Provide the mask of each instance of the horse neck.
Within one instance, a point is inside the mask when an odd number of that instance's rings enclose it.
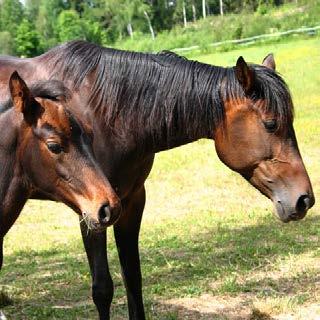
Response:
[[[131,99],[121,98],[120,106],[115,104],[113,99],[109,105],[115,106],[117,117],[104,119],[105,123],[114,125],[114,133],[119,136],[123,142],[132,144],[153,153],[173,148],[204,138],[212,138],[216,126],[223,117],[224,109],[220,97],[219,91],[222,79],[223,68],[214,69],[210,66],[198,64],[202,69],[190,68],[182,72],[184,76],[176,76],[173,72],[167,77],[157,70],[153,73],[145,69],[155,76],[135,82],[129,81],[119,89],[124,92],[128,92]],[[143,93],[134,95],[134,91]],[[178,83],[173,83],[176,78]],[[166,86],[167,81],[170,85]],[[218,75],[212,72],[220,73]]]
[[[220,67],[215,67],[197,62],[187,60],[170,53],[165,53],[156,55],[150,54],[137,53],[100,48],[92,44],[75,42],[52,50],[40,57],[38,62],[43,66],[49,63],[52,67],[49,71],[54,78],[69,80],[73,85],[73,91],[78,98],[84,114],[88,113],[88,103],[90,107],[89,113],[93,112],[95,121],[101,124],[102,129],[110,130],[114,129],[115,136],[125,144],[143,145],[147,149],[154,152],[172,148],[202,138],[212,136],[215,126],[222,118],[223,109],[219,92],[223,79],[227,77],[227,69]],[[80,108],[78,104],[73,111]]]
[[[187,144],[198,140],[204,138],[211,138],[210,132],[210,128],[208,128],[207,132],[203,131],[199,132],[189,132],[187,127],[191,125],[189,121],[184,123],[180,123],[178,127],[171,123],[170,126],[166,126],[162,128],[155,128],[157,127],[149,128],[145,127],[143,131],[138,132],[138,135],[135,135],[134,128],[132,131],[136,141],[135,141],[137,146],[141,145],[145,150],[152,153],[156,153],[162,151],[167,150]],[[156,133],[153,132],[156,131]]]
[[[162,123],[160,121],[151,125],[146,125],[138,124],[139,120],[128,122],[124,119],[118,118],[115,124],[111,129],[107,129],[108,135],[107,133],[108,139],[113,136],[114,144],[118,144],[121,149],[138,149],[144,153],[155,153],[184,145],[203,138],[207,138],[212,139],[213,133],[211,126],[206,127],[203,123],[202,129],[194,132],[187,129],[199,124],[194,124],[190,123],[190,120],[186,121],[180,121],[178,126],[175,121],[170,121]]]
[[[3,133],[1,137],[0,146],[1,151],[0,154],[0,237],[6,233],[16,219],[22,208],[26,200],[27,191],[24,185],[21,173],[20,165],[17,157],[18,133],[16,121],[13,109],[10,109],[0,115],[0,128]]]

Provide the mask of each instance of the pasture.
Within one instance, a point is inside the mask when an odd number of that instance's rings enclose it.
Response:
[[[157,155],[153,170],[147,182],[147,203],[143,220],[140,241],[145,306],[148,319],[166,320],[193,319],[320,319],[320,207],[318,203],[320,195],[320,77],[319,73],[320,53],[320,38],[315,38],[240,49],[229,52],[198,56],[192,59],[217,65],[234,65],[239,55],[244,56],[246,60],[258,63],[270,52],[274,52],[278,71],[283,75],[291,90],[296,110],[295,128],[301,152],[313,184],[316,200],[316,204],[305,219],[297,223],[283,224],[272,215],[272,203],[261,195],[239,176],[232,172],[221,163],[215,154],[213,142],[204,140]],[[4,250],[4,265],[1,272],[0,289],[8,294],[14,303],[1,307],[9,319],[94,319],[98,316],[90,297],[90,275],[82,243],[76,214],[64,206],[49,202],[29,201],[18,220],[5,239]],[[109,239],[109,263],[115,286],[115,297],[112,309],[112,319],[126,319],[126,299],[111,228],[108,233]]]

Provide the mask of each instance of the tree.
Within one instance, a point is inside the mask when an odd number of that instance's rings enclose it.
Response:
[[[184,27],[187,27],[187,23],[186,10],[186,5],[184,0],[182,2],[182,9],[183,15]]]
[[[16,47],[16,51],[19,55],[23,56],[30,57],[37,55],[39,51],[39,35],[35,29],[35,28],[34,24],[29,21],[25,18],[26,19],[23,19],[17,30],[15,40]]]
[[[155,30],[160,31],[166,29],[171,29],[173,25],[173,18],[175,11],[175,7],[173,1],[163,0],[152,0],[152,4],[150,6],[151,16],[151,20],[153,27],[154,25]]]
[[[126,30],[131,38],[133,37],[134,29],[133,24],[134,20],[143,20],[145,25],[145,11],[148,12],[150,7],[142,0],[108,0],[106,4],[106,10],[109,14],[110,23],[108,27],[114,28],[118,34],[118,37],[121,39],[123,35],[123,31]]]
[[[220,14],[220,15],[224,15],[223,6],[223,0],[219,0]]]
[[[58,43],[57,19],[59,15],[65,8],[66,4],[64,0],[41,0],[38,15],[36,21],[36,28],[40,35],[40,45],[43,51],[47,50]]]
[[[23,8],[21,2],[18,0],[2,0],[1,11],[1,30],[4,31],[8,31],[14,39],[17,29],[23,18]]]
[[[13,40],[11,34],[7,31],[4,31],[0,32],[0,54],[6,55],[10,55],[14,54],[14,47]]]
[[[196,8],[194,0],[192,0],[192,4],[191,2],[192,8],[192,12],[193,22],[195,22],[197,18],[196,15]]]
[[[175,4],[175,10],[173,18],[175,23],[179,23],[183,22],[184,27],[187,27],[187,7],[189,0],[188,2],[185,0],[177,0]]]
[[[144,11],[144,14],[146,18],[149,28],[152,40],[155,40],[155,35],[154,30],[152,26],[152,24],[148,13],[145,9]]]
[[[206,18],[206,0],[202,0],[202,6],[203,18]]]
[[[30,21],[36,21],[37,18],[39,13],[39,8],[41,4],[41,0],[25,0],[25,13],[29,20]]]
[[[93,42],[97,44],[103,45],[103,44],[107,43],[105,31],[102,28],[101,24],[95,21],[89,20],[82,18],[82,22],[83,32],[84,36],[87,41]]]
[[[63,10],[58,17],[57,22],[58,37],[60,41],[60,42],[64,42],[76,39],[85,39],[85,34],[83,25],[78,14],[75,10]]]

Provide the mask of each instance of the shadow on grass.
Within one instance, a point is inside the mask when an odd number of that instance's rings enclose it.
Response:
[[[215,291],[208,284],[208,279],[215,281],[225,277],[224,284],[219,288],[215,288],[220,292],[236,292],[243,289],[237,288],[235,279],[237,274],[244,274],[253,270],[263,270],[268,267],[272,267],[275,262],[288,257],[297,255],[312,251],[316,252],[319,247],[320,231],[320,216],[314,216],[298,224],[282,225],[270,218],[258,225],[238,228],[231,228],[220,226],[214,226],[205,232],[183,238],[168,237],[156,242],[148,248],[142,246],[142,255],[143,265],[146,275],[145,286],[151,286],[150,290],[157,294],[164,294],[169,296],[179,288],[180,295],[196,295],[199,286],[206,290]],[[203,279],[207,283],[200,283]]]
[[[258,225],[235,228],[217,224],[201,229],[199,224],[198,232],[189,232],[175,236],[174,226],[170,232],[164,233],[156,227],[143,235],[140,242],[146,307],[150,319],[182,319],[180,314],[189,315],[184,319],[228,319],[226,314],[219,314],[214,310],[204,313],[181,306],[169,306],[160,302],[171,298],[197,296],[207,292],[214,295],[225,294],[234,295],[244,292],[251,292],[257,295],[264,284],[251,282],[239,283],[237,279],[238,275],[245,275],[253,270],[264,270],[272,267],[276,262],[289,256],[312,252],[319,255],[320,217],[315,215],[298,224],[282,225],[270,217],[266,218]],[[0,285],[14,301],[14,306],[8,306],[3,309],[12,319],[96,319],[96,311],[90,300],[90,277],[86,260],[81,243],[74,242],[66,246],[38,252],[21,251],[6,257],[4,267],[0,275]],[[109,261],[112,271],[116,290],[113,308],[113,319],[126,319],[127,315],[123,286],[119,274],[119,269],[115,247],[109,249]],[[294,294],[311,288],[320,279],[315,273],[299,282],[299,278],[293,277],[278,279],[270,294]],[[184,223],[177,221],[177,227],[186,228],[193,221],[188,217]],[[219,286],[213,286],[217,281]]]

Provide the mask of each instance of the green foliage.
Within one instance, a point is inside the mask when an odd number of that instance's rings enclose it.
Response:
[[[39,42],[39,35],[35,29],[35,28],[34,24],[29,21],[25,18],[21,23],[18,28],[16,34],[15,40],[16,48],[16,52],[21,56],[30,57],[34,56],[38,54]]]
[[[75,39],[84,39],[85,37],[84,29],[83,24],[78,14],[75,10],[63,10],[59,15],[57,21],[57,29],[58,37],[60,42],[64,42],[69,41]]]
[[[89,41],[92,42],[102,45],[106,43],[107,43],[106,36],[106,34],[103,29],[99,23],[95,21],[85,20],[83,18],[82,23],[83,21],[83,26],[84,38]]]
[[[42,0],[25,0],[25,13],[29,20],[30,21],[34,21],[37,19],[39,12],[39,8],[41,4]]]
[[[166,0],[157,0],[157,5],[151,7],[152,14],[153,20],[152,18],[152,23],[156,31],[161,32],[159,31],[171,29],[173,25],[173,17],[175,9],[173,6],[168,6],[168,1]]]
[[[198,45],[201,52],[219,50],[226,51],[235,45],[225,45],[216,49],[209,45],[215,42],[249,37],[267,33],[273,33],[297,28],[303,26],[314,26],[319,24],[320,8],[320,3],[312,3],[307,6],[298,8],[293,4],[277,9],[268,9],[270,13],[265,15],[248,13],[234,14],[228,14],[223,17],[218,16],[210,17],[192,24],[190,23],[188,27],[177,26],[170,31],[163,31],[157,35],[155,41],[152,41],[148,35],[141,34],[135,35],[134,39],[124,39],[115,43],[115,47],[138,51],[151,51],[155,52],[163,50],[171,50],[177,48],[185,48]],[[276,38],[271,41],[278,41]]]
[[[63,0],[40,0],[39,12],[36,21],[36,28],[40,35],[40,50],[44,51],[52,47],[58,43],[58,37],[56,27],[57,23],[57,19],[61,11],[65,9]]]
[[[10,36],[15,37],[18,26],[20,23],[22,19],[23,15],[23,8],[21,2],[18,0],[3,0],[1,3],[1,9],[0,13],[1,28],[2,31],[7,31],[12,35]]]
[[[299,0],[298,4],[293,0],[223,0],[224,17],[220,17],[220,0],[206,0],[207,18],[202,20],[202,0],[80,0],[0,0],[0,32],[8,32],[1,35],[0,40],[7,37],[7,41],[3,42],[2,52],[27,55],[41,53],[62,42],[74,39],[83,39],[103,45],[142,51],[157,51],[198,45],[203,52],[208,52],[212,42],[234,39],[294,28],[301,26],[311,26],[319,23],[320,5],[317,0]],[[23,23],[22,29],[26,27],[24,18],[28,19],[37,34],[19,35],[19,43],[15,43],[18,27]],[[183,7],[185,7],[187,27],[183,27]],[[231,44],[218,49],[230,50]],[[152,32],[152,28],[156,36],[155,42],[151,36]],[[38,47],[30,49],[30,42]],[[29,43],[23,44],[24,39]],[[10,33],[11,39],[6,36]],[[197,21],[193,22],[195,16]]]
[[[11,34],[7,31],[4,31],[0,32],[0,54],[6,55],[10,55],[14,54],[14,45],[13,43]]]
[[[141,20],[145,20],[144,15],[144,11],[148,11],[149,7],[144,1],[140,0],[108,0],[106,6],[106,10],[112,17],[109,21],[109,29],[117,34],[117,38],[122,39],[126,33],[127,34],[132,37],[133,33],[135,30],[135,26],[140,24]],[[146,22],[143,23],[146,25]]]

